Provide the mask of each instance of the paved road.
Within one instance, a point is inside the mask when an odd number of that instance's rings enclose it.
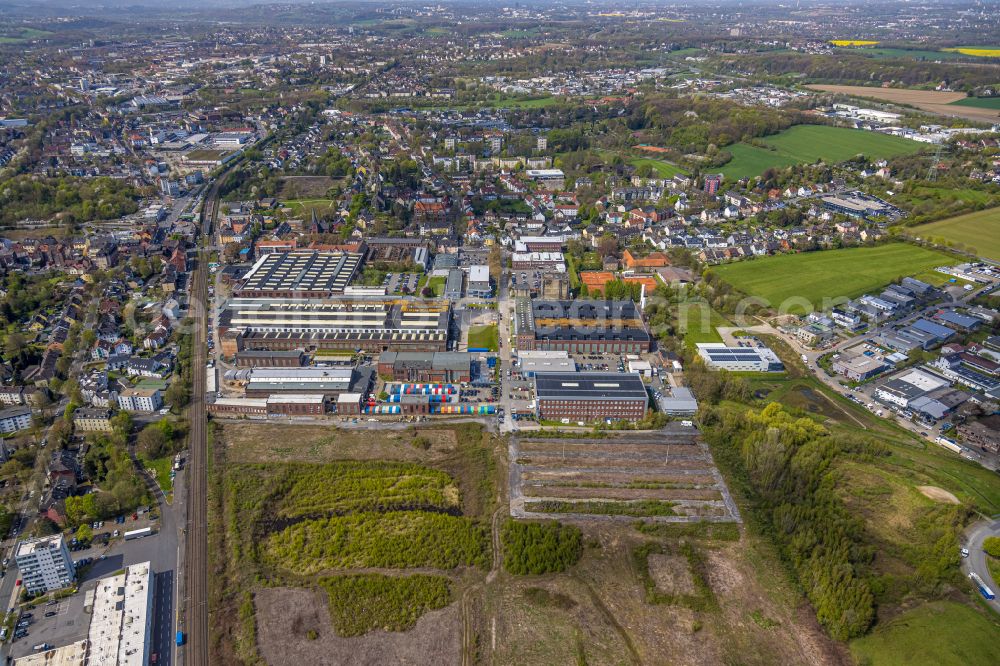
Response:
[[[961,568],[964,575],[974,572],[987,584],[996,595],[1000,588],[999,581],[994,580],[990,574],[986,561],[987,556],[983,550],[983,541],[988,537],[993,536],[1000,537],[1000,519],[992,519],[978,522],[967,528],[965,535],[965,546],[970,552],[969,558],[963,558]],[[1000,599],[987,600],[983,599],[995,612],[1000,613]]]

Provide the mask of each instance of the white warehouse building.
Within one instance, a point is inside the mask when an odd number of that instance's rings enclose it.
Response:
[[[722,343],[698,343],[697,347],[699,355],[708,367],[719,370],[753,372],[779,372],[784,370],[784,366],[777,356],[771,349],[762,346],[750,347],[745,346],[730,347]]]

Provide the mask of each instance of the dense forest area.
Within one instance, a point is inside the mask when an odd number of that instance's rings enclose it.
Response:
[[[943,83],[952,89],[970,91],[980,86],[996,84],[1000,70],[999,66],[953,64],[918,62],[908,59],[872,59],[862,55],[842,54],[823,56],[784,52],[759,55],[741,55],[737,57],[720,59],[719,70],[728,74],[781,77],[786,76],[803,77],[815,83],[836,83],[860,85],[874,85],[886,82],[902,87],[936,86]]]
[[[109,178],[82,179],[74,178],[40,178],[21,174],[0,183],[0,224],[10,224],[27,219],[46,219],[58,214],[62,219],[77,222],[117,218],[137,211],[139,194],[132,186],[122,181]]]
[[[632,106],[627,120],[629,129],[637,133],[641,140],[659,146],[666,145],[685,152],[713,152],[713,147],[719,148],[735,143],[774,134],[806,120],[800,113],[767,108],[746,107],[725,100],[702,97],[681,98],[667,95],[651,95],[642,102]]]

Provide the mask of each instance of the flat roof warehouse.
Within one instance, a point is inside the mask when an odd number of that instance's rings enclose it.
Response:
[[[640,312],[633,301],[578,300],[574,301],[538,300],[518,298],[516,302],[515,324],[519,349],[565,349],[569,351],[622,352],[636,353],[649,350],[651,339]]]
[[[286,253],[273,253],[262,256],[244,276],[234,293],[241,296],[281,296],[321,297],[342,294],[358,271],[362,258],[362,254],[336,251],[294,251]]]
[[[539,372],[535,375],[536,395],[540,399],[605,400],[630,399],[646,401],[647,397],[646,387],[638,373],[582,373],[558,372]]]

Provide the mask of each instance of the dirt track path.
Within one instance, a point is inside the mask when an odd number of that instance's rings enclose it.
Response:
[[[461,603],[463,636],[462,641],[462,666],[471,666],[475,663],[476,649],[476,637],[472,615],[472,602],[473,594],[479,592],[494,581],[498,575],[502,566],[502,553],[500,539],[500,524],[501,518],[506,516],[509,510],[509,505],[504,500],[505,494],[503,486],[498,483],[496,501],[497,506],[491,517],[491,539],[493,551],[493,555],[491,568],[484,582],[472,585],[463,592]],[[491,643],[491,650],[495,648],[496,630],[496,617],[492,617],[493,636]],[[498,479],[504,478],[504,472],[501,468],[498,472]]]

